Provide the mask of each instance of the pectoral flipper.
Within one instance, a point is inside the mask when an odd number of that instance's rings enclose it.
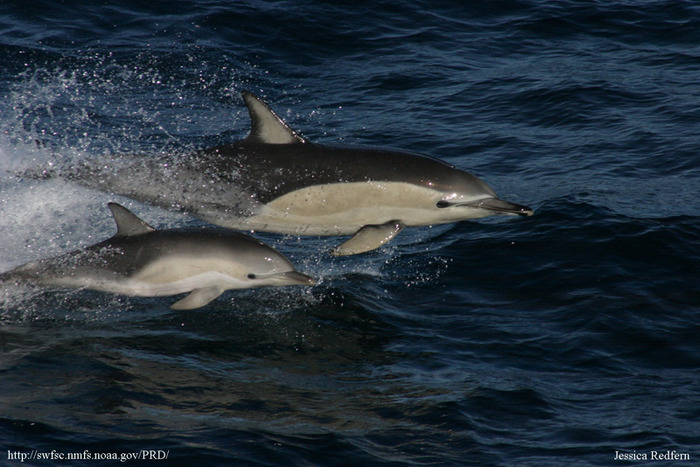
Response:
[[[212,286],[214,287],[199,288],[194,290],[187,296],[171,305],[171,309],[176,310],[189,310],[199,308],[209,303],[221,295],[225,290],[224,288]]]
[[[384,224],[378,225],[365,225],[349,239],[331,251],[331,254],[335,256],[342,256],[362,253],[373,250],[385,244],[395,237],[405,226],[398,220],[392,220]]]

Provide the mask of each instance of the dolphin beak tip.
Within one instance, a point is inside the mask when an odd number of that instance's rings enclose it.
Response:
[[[312,286],[317,284],[317,280],[309,276],[307,276],[307,278],[303,285],[308,285]]]
[[[290,281],[290,284],[299,285],[308,285],[312,286],[317,284],[317,280],[312,277],[297,271],[289,271],[291,272],[284,273],[284,277]]]

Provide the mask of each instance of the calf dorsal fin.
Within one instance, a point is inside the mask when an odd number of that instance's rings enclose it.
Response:
[[[127,209],[119,204],[115,203],[109,203],[108,206],[111,211],[117,226],[117,232],[113,237],[126,237],[148,233],[156,230]]]

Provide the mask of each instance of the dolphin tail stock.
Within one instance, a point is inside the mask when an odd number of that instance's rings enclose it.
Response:
[[[57,177],[59,174],[56,168],[52,164],[44,163],[27,169],[14,172],[14,176],[18,182],[24,179],[33,180],[42,180],[51,179]]]
[[[398,220],[392,220],[388,222],[380,225],[365,225],[359,230],[349,239],[331,251],[331,254],[335,256],[344,256],[357,254],[367,252],[378,248],[393,239],[405,226]]]
[[[62,179],[69,181],[83,184],[87,186],[92,186],[88,183],[85,183],[85,180],[97,175],[96,171],[83,162],[79,162],[68,167],[58,164],[50,162],[43,162],[30,168],[17,171],[13,174],[18,181],[25,180],[39,180]]]

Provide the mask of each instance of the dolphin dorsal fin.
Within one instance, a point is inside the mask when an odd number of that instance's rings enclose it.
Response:
[[[117,226],[117,232],[114,237],[126,237],[148,233],[156,230],[127,209],[119,204],[111,202],[113,203],[108,203],[108,206],[111,211]]]
[[[305,143],[306,141],[289,127],[268,105],[255,95],[247,91],[243,91],[242,96],[250,114],[251,122],[251,130],[245,141],[249,142],[271,144],[290,144]]]

